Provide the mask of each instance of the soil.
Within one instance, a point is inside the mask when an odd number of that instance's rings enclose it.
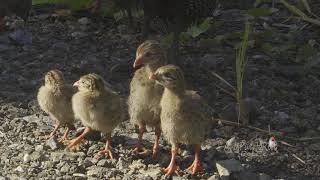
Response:
[[[36,101],[36,93],[43,81],[43,74],[52,69],[59,69],[63,72],[68,83],[74,82],[82,75],[91,72],[101,74],[123,98],[128,96],[129,83],[133,73],[132,64],[135,57],[135,50],[141,41],[141,33],[131,31],[126,23],[116,23],[113,19],[101,18],[89,18],[89,24],[81,24],[76,17],[53,18],[45,15],[32,16],[27,27],[32,36],[32,44],[18,45],[9,40],[10,29],[0,35],[0,138],[0,179],[102,179],[159,179],[163,178],[160,168],[168,165],[170,158],[170,145],[161,138],[161,152],[157,158],[133,156],[128,152],[137,139],[137,130],[127,121],[120,125],[113,134],[113,150],[116,158],[112,160],[95,154],[104,146],[104,138],[86,140],[76,152],[65,151],[63,146],[53,139],[48,141],[43,139],[53,128],[53,123],[49,117],[40,110]],[[244,92],[245,96],[255,99],[257,114],[250,119],[250,125],[267,130],[282,132],[287,137],[320,137],[320,75],[319,66],[315,66],[306,73],[300,64],[291,63],[296,57],[291,55],[278,57],[267,55],[257,48],[250,48],[248,54],[248,59],[245,75]],[[179,176],[175,175],[171,179],[206,179],[215,177],[217,173],[216,162],[228,159],[238,159],[245,170],[233,174],[232,179],[246,179],[246,173],[258,174],[263,173],[274,179],[320,179],[320,147],[319,140],[305,141],[301,142],[278,138],[278,151],[273,151],[266,148],[270,135],[244,128],[217,125],[212,128],[206,141],[202,146],[203,171],[194,176],[183,170]],[[220,90],[216,85],[221,85],[221,81],[211,75],[210,71],[214,71],[234,85],[235,49],[227,44],[211,46],[201,43],[200,39],[181,45],[180,65],[184,70],[189,88],[198,91],[215,110],[218,116],[226,106],[235,101],[232,97]],[[242,29],[243,20],[241,12],[236,10],[227,10],[217,17],[221,21],[225,21],[225,25],[199,38],[231,32]],[[182,170],[192,163],[192,147],[182,145],[178,161]],[[309,41],[310,37],[316,39],[315,27],[309,26],[303,30],[309,37],[297,38],[296,43]],[[145,137],[145,144],[150,148],[153,142],[153,132],[149,130]],[[78,134],[82,127],[79,121],[76,126]],[[120,64],[116,71],[111,69]],[[280,141],[288,142],[291,146],[286,145]],[[77,132],[73,131],[71,137],[75,136]],[[232,143],[227,143],[233,137]]]

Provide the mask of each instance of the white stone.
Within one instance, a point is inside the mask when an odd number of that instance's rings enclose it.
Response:
[[[23,162],[26,163],[30,162],[31,159],[29,154],[25,154],[23,158]]]
[[[219,174],[220,176],[221,177],[230,176],[232,172],[239,172],[244,168],[240,165],[242,164],[238,161],[233,159],[228,160],[220,161],[216,162],[216,166]]]

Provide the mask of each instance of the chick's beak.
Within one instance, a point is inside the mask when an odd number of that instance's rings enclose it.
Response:
[[[73,85],[73,86],[78,87],[79,85],[79,81],[76,81]]]
[[[137,57],[134,62],[133,67],[134,68],[138,67],[138,66],[142,65],[142,58]]]
[[[152,73],[149,77],[150,80],[157,80],[157,76],[156,75]]]

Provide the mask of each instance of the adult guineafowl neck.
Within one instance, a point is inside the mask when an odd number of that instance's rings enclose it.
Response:
[[[200,21],[204,18],[212,15],[216,4],[216,0],[143,0],[144,20],[143,35],[146,39],[150,31],[150,23],[153,18],[159,18],[163,20],[168,26],[169,31],[174,33],[173,42],[170,49],[169,56],[169,61],[172,63],[176,63],[177,53],[178,52],[179,34],[186,28],[192,24],[196,23]]]

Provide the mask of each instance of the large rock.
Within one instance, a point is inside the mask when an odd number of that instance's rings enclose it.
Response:
[[[232,173],[237,172],[239,172],[243,170],[243,168],[240,162],[241,161],[239,161],[232,159],[228,159],[230,160],[225,160],[216,162],[216,166],[219,174],[221,178],[225,179],[229,177]]]

